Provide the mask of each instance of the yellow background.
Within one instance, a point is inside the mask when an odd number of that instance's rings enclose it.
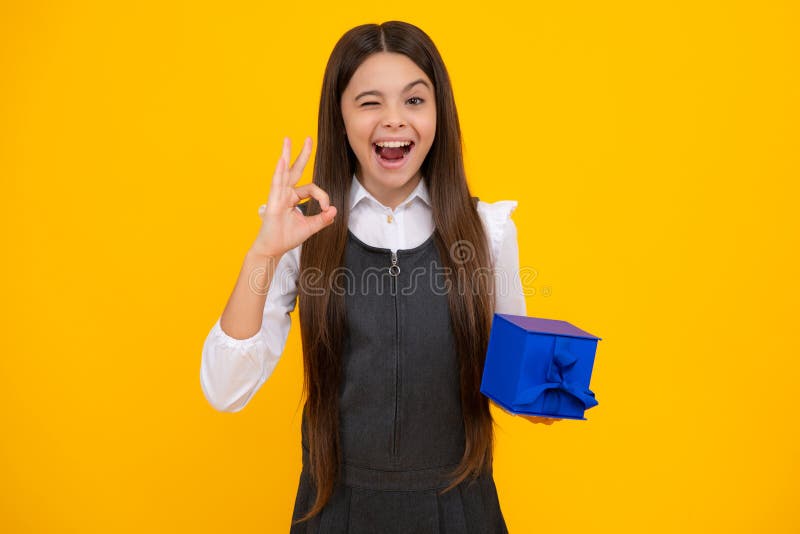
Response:
[[[0,11],[0,231],[2,235],[2,357],[0,361],[0,532],[287,532],[300,468],[299,431],[302,371],[297,313],[287,349],[270,379],[242,413],[216,413],[203,396],[199,382],[200,347],[230,294],[247,248],[255,236],[283,135],[293,138],[293,160],[305,135],[316,137],[316,117],[323,69],[334,43],[346,30],[361,23],[400,19],[417,24],[435,40],[451,74],[462,125],[470,187],[482,200],[516,199],[522,265],[537,270],[527,302],[529,315],[567,320],[601,337],[591,386],[600,403],[581,420],[539,426],[498,411],[495,476],[510,532],[798,532],[798,311],[798,10],[796,2],[668,2],[492,2],[486,5],[365,2],[304,3],[238,2],[3,2]]]

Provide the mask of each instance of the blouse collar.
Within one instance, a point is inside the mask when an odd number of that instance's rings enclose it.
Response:
[[[378,205],[389,209],[381,203],[370,193],[366,190],[356,177],[353,172],[350,190],[350,209],[352,210],[359,202],[365,198],[369,198]],[[399,204],[401,205],[405,204],[418,197],[429,206],[431,206],[430,197],[423,177],[410,195]]]

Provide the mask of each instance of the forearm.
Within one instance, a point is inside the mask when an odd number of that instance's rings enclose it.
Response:
[[[236,339],[245,339],[253,336],[261,330],[265,300],[273,279],[280,257],[259,255],[250,250],[246,255],[235,286],[220,319],[220,326],[225,333]]]

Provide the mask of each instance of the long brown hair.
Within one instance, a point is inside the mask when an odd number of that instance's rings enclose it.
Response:
[[[469,477],[474,478],[488,471],[492,464],[493,422],[488,399],[479,392],[494,307],[494,279],[491,274],[490,253],[484,228],[467,184],[463,163],[461,132],[449,76],[439,52],[428,35],[414,25],[399,21],[360,25],[346,32],[335,45],[325,69],[319,110],[317,145],[312,181],[326,191],[338,211],[335,222],[308,238],[303,244],[300,265],[299,311],[304,363],[304,392],[306,400],[309,472],[316,488],[316,498],[310,511],[296,522],[308,520],[322,510],[332,494],[341,471],[342,454],[339,431],[339,389],[341,377],[341,350],[346,329],[345,302],[341,292],[329,291],[328,280],[342,266],[348,234],[349,190],[357,159],[347,140],[340,104],[342,94],[359,65],[374,52],[391,52],[405,54],[427,75],[434,85],[437,117],[434,141],[421,167],[421,174],[429,191],[435,228],[435,242],[449,281],[448,301],[459,366],[461,401],[466,440],[463,457],[451,476],[453,481],[443,492],[449,491]],[[312,198],[308,203],[306,214],[320,213],[319,203]]]

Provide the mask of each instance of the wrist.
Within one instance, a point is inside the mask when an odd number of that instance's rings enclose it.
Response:
[[[270,264],[276,265],[283,255],[278,253],[273,253],[255,248],[251,247],[246,254],[246,258],[254,262],[265,264]]]

